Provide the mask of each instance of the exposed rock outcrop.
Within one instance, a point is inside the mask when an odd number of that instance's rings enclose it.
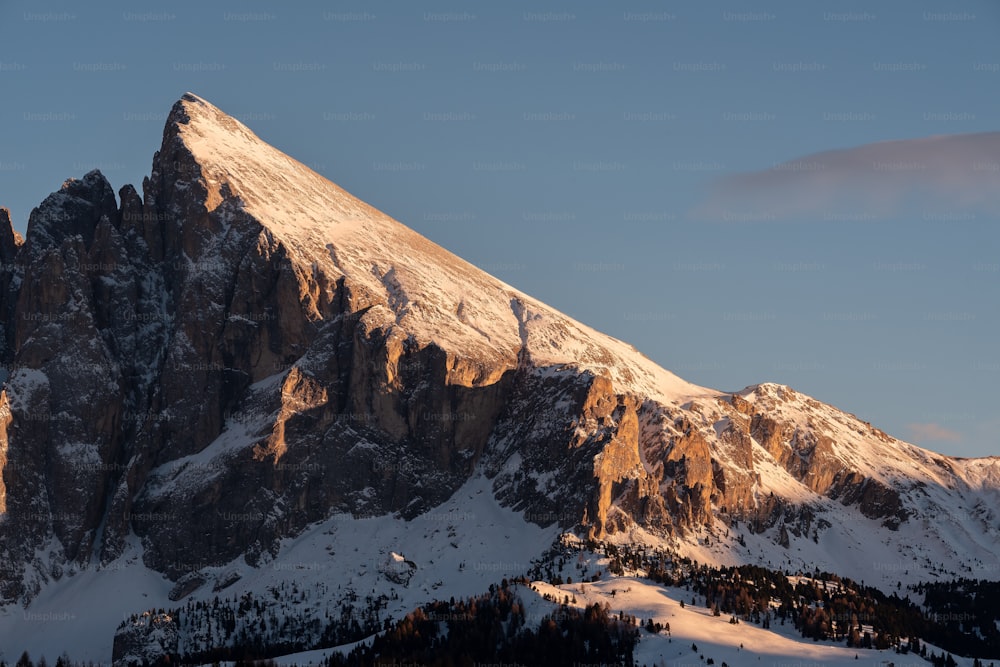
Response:
[[[625,344],[588,329],[460,260],[257,139],[247,128],[195,96],[187,95],[171,111],[142,196],[127,185],[116,195],[99,171],[68,181],[32,212],[23,244],[0,208],[0,357],[9,370],[0,393],[0,599],[27,601],[48,581],[122,556],[133,534],[141,540],[145,563],[175,581],[173,597],[183,597],[213,581],[202,570],[241,558],[258,565],[275,556],[281,540],[334,513],[414,517],[442,502],[477,473],[487,475],[499,500],[539,525],[580,526],[596,539],[637,528],[676,537],[724,522],[746,521],[755,531],[776,530],[782,544],[819,526],[803,498],[834,498],[893,529],[915,513],[896,481],[895,460],[918,461],[927,480],[959,486],[961,471],[858,420],[779,385],[760,385],[732,395],[691,385],[656,366]]]

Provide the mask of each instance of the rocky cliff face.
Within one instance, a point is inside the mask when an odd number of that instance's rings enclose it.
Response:
[[[487,474],[499,499],[539,525],[581,526],[596,538],[640,528],[659,536],[684,536],[723,521],[748,521],[758,530],[808,531],[816,499],[836,500],[894,528],[917,512],[909,497],[914,481],[959,491],[970,483],[961,466],[895,440],[853,418],[778,385],[762,385],[731,395],[687,384],[614,339],[596,333],[468,265],[263,143],[244,126],[193,95],[174,105],[141,198],[130,185],[115,193],[99,171],[68,181],[32,212],[23,244],[0,208],[0,355],[9,371],[0,394],[0,599],[26,601],[44,584],[88,565],[114,561],[133,537],[140,539],[146,564],[176,580],[176,599],[208,583],[205,569],[240,558],[257,565],[276,555],[280,540],[333,513],[418,515],[446,499],[474,474]]]

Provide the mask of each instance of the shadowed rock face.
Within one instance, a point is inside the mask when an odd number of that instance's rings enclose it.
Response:
[[[441,503],[474,474],[487,474],[500,501],[539,525],[581,526],[598,539],[639,526],[655,534],[681,536],[722,519],[746,520],[762,531],[780,522],[783,542],[814,525],[810,511],[770,491],[760,465],[775,465],[814,493],[836,499],[893,528],[908,517],[906,499],[894,485],[845,460],[845,432],[855,447],[900,444],[862,422],[774,384],[731,395],[681,384],[673,399],[650,396],[638,378],[655,366],[623,358],[624,345],[588,330],[483,274],[316,176],[292,178],[304,168],[267,147],[238,123],[192,95],[173,107],[141,199],[130,185],[115,193],[97,170],[67,182],[32,212],[24,242],[13,232],[6,209],[0,209],[0,357],[10,372],[0,392],[0,599],[28,601],[43,584],[85,564],[116,560],[134,534],[141,541],[146,564],[178,581],[177,598],[205,583],[198,571],[242,557],[254,565],[276,554],[279,540],[335,513],[418,515]],[[210,160],[202,141],[217,135],[249,145],[243,170]],[[328,227],[296,228],[297,217],[324,206],[340,211]],[[258,177],[283,193],[285,206],[266,220],[276,197],[246,185]],[[469,291],[458,300],[432,280],[444,274]]]

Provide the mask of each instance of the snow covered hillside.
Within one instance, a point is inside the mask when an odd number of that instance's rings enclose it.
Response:
[[[27,608],[7,605],[0,616],[0,658],[12,664],[24,649],[36,658],[42,654],[51,661],[65,650],[76,660],[110,661],[116,628],[148,610],[168,609],[192,602],[239,598],[250,592],[272,603],[278,598],[269,591],[294,587],[309,599],[301,604],[298,595],[287,598],[290,605],[267,610],[289,615],[305,612],[322,619],[328,611],[337,614],[344,603],[353,603],[359,618],[368,605],[366,598],[386,598],[379,618],[398,618],[430,599],[477,595],[504,578],[524,574],[549,545],[558,532],[526,523],[518,514],[500,507],[492,496],[486,478],[472,480],[444,504],[410,521],[387,516],[356,518],[338,514],[283,542],[278,558],[254,568],[239,560],[207,570],[213,583],[178,601],[168,598],[173,583],[142,565],[135,553],[103,568],[80,572],[46,588]],[[415,565],[407,581],[394,576],[385,565],[394,552]],[[197,636],[182,637],[181,652],[197,644]],[[209,628],[198,628],[203,637]]]

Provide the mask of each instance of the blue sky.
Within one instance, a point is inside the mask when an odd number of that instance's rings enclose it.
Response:
[[[159,6],[111,1],[92,8],[73,3],[0,1],[0,129],[0,200],[23,233],[30,210],[65,179],[100,167],[116,188],[147,175],[170,105],[188,89],[241,119],[265,139],[443,246],[583,322],[630,342],[659,363],[691,381],[729,391],[762,381],[780,382],[841,407],[904,439],[957,456],[999,454],[1000,230],[996,197],[1000,157],[996,135],[922,143],[910,139],[1000,131],[1000,6],[988,1],[819,2],[351,3],[176,2]],[[875,142],[894,142],[832,154]]]

